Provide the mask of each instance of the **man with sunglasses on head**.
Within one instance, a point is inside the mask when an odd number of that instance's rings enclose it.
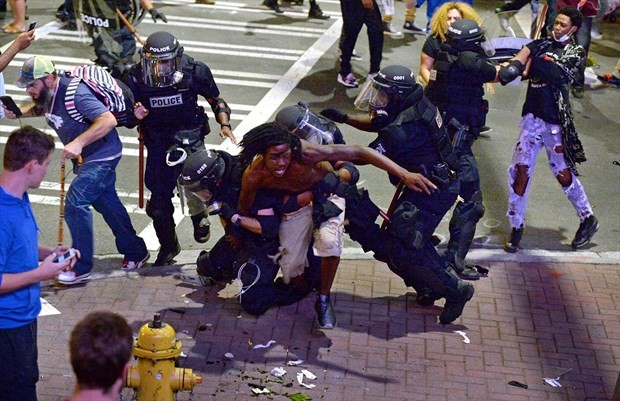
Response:
[[[116,191],[116,169],[122,154],[122,145],[116,128],[117,118],[84,81],[76,81],[71,75],[57,71],[48,56],[33,56],[24,61],[16,86],[26,89],[33,101],[30,105],[21,108],[22,117],[45,116],[48,125],[55,130],[64,147],[60,158],[63,163],[69,158],[74,164],[75,176],[66,195],[65,206],[65,220],[69,228],[74,247],[82,253],[72,271],[62,272],[57,281],[65,286],[89,282],[94,264],[94,234],[92,208],[101,214],[113,233],[118,251],[125,256],[121,268],[125,270],[141,268],[148,260],[150,256],[144,241],[136,233],[129,216]],[[76,110],[83,118],[79,121],[73,117],[68,108],[67,104],[73,104]],[[5,109],[5,117],[15,119],[15,114]],[[78,82],[71,96],[69,86]]]

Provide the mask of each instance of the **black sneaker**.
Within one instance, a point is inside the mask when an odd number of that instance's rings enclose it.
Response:
[[[317,298],[314,306],[317,314],[317,318],[320,328],[325,329],[333,329],[336,325],[336,318],[335,313],[331,304],[330,296],[328,294],[326,301],[321,301],[321,295],[317,293]]]
[[[490,127],[485,125],[480,127],[479,128],[479,133],[482,134],[488,133],[494,130]]]
[[[194,229],[193,233],[195,241],[201,243],[205,243],[209,240],[210,236],[210,223],[207,216],[203,213],[191,216],[192,225],[193,223],[193,229]]]
[[[599,229],[599,223],[597,219],[593,214],[582,221],[576,233],[571,245],[575,249],[581,248],[585,245],[590,242],[594,235]]]
[[[315,7],[311,7],[309,11],[308,18],[325,20],[330,19],[330,16],[324,13],[318,5]]]
[[[279,8],[278,1],[276,0],[264,0],[262,4],[267,7],[273,10],[277,13],[283,13],[283,11]]]
[[[410,33],[424,35],[426,31],[422,28],[418,27],[415,23],[415,22],[406,21],[403,26],[403,31]]]
[[[512,228],[511,235],[509,240],[505,242],[503,249],[507,252],[512,253],[516,253],[519,249],[520,242],[523,234],[523,227],[519,228]]]

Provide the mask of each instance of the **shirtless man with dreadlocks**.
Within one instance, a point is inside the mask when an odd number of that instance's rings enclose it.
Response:
[[[372,164],[399,178],[406,186],[415,191],[429,193],[437,187],[421,174],[410,172],[379,153],[368,147],[349,145],[317,145],[301,139],[275,123],[266,123],[255,128],[246,134],[240,144],[242,148],[240,156],[244,162],[250,163],[243,175],[241,192],[238,207],[240,214],[247,214],[259,189],[270,189],[283,190],[295,195],[313,189],[314,198],[323,196],[337,206],[337,215],[332,214],[327,221],[321,224],[315,235],[314,254],[321,257],[321,287],[315,306],[320,328],[334,328],[336,321],[329,295],[341,256],[345,200],[334,193],[341,180],[347,180],[357,173],[350,169],[334,172],[329,162],[348,161],[358,164]],[[299,202],[300,197],[291,196],[288,203]],[[305,228],[312,229],[312,221],[306,220]],[[293,209],[305,209],[300,205],[287,205]]]

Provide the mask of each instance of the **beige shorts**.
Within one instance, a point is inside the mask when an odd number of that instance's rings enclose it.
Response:
[[[344,244],[343,245],[345,205],[345,199],[335,195],[331,195],[328,199],[341,209],[343,212],[337,216],[330,219],[320,225],[319,229],[315,230],[314,237],[313,251],[316,256],[321,257],[340,257],[342,253]]]
[[[305,269],[308,265],[307,253],[312,236],[313,223],[312,220],[312,206],[308,205],[295,212],[283,216],[281,220],[279,228],[280,248],[281,256],[279,262],[280,267],[282,271],[284,282],[289,283],[290,279],[303,274]]]

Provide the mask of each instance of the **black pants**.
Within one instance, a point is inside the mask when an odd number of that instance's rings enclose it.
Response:
[[[373,0],[373,9],[368,9],[364,8],[360,0],[341,0],[340,2],[343,19],[343,25],[342,36],[340,44],[341,55],[340,74],[345,76],[352,72],[350,60],[359,34],[364,24],[366,24],[369,43],[370,57],[370,73],[375,73],[379,71],[382,59],[382,54],[384,38],[381,15],[377,3]]]

